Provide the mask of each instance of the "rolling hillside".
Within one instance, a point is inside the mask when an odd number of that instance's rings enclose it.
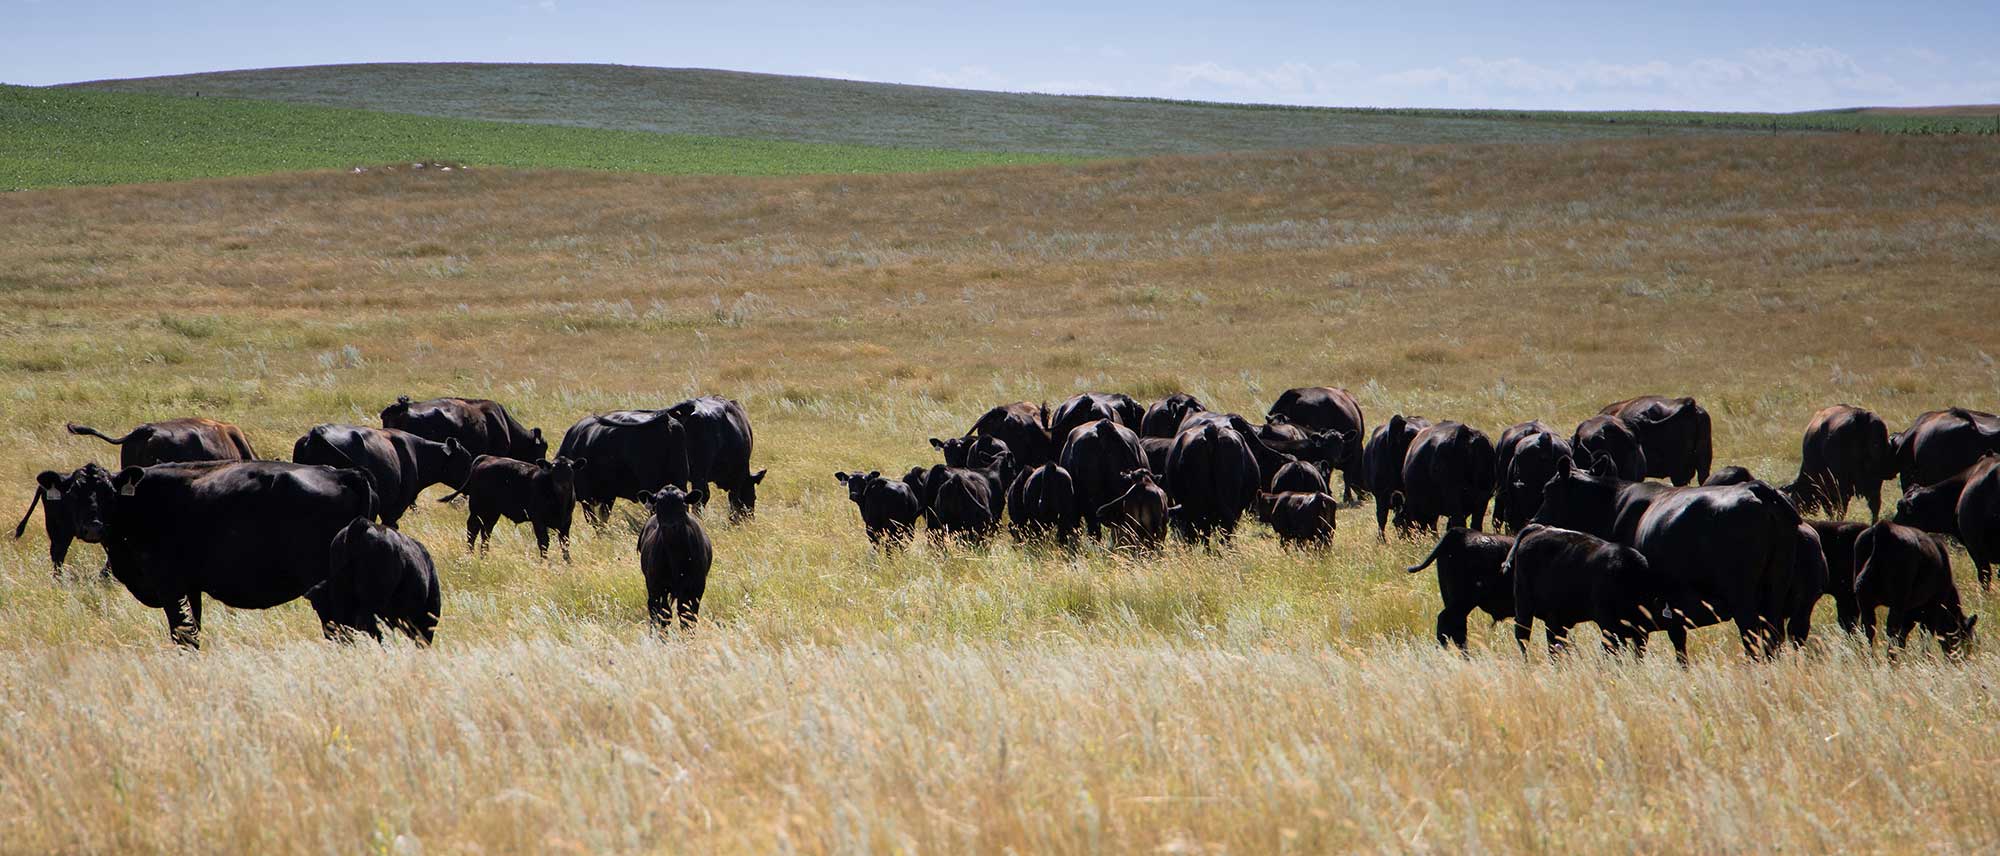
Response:
[[[1518,116],[1474,112],[1356,111],[988,92],[695,69],[663,69],[620,66],[439,63],[323,66],[225,72],[76,84],[83,88],[189,96],[222,96],[461,118],[820,143],[1107,156],[1304,148],[1353,144],[1545,141],[1686,133],[1688,129],[1549,114]]]

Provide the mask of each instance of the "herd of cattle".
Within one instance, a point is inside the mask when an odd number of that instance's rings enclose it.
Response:
[[[637,540],[650,617],[658,625],[695,622],[713,558],[709,540],[693,511],[706,503],[711,487],[727,492],[733,516],[752,515],[763,472],[748,469],[754,440],[745,410],[733,400],[704,396],[658,410],[619,411],[585,417],[568,430],[552,461],[540,429],[527,429],[495,401],[446,397],[416,403],[405,397],[381,411],[382,427],[316,425],[293,445],[293,462],[261,460],[238,427],[202,417],[147,423],[118,438],[72,423],[67,431],[121,445],[121,469],[115,473],[93,462],[68,473],[40,472],[35,496],[14,534],[21,537],[37,503],[43,507],[51,561],[59,574],[73,540],[101,544],[108,557],[105,569],[145,605],[165,611],[172,640],[197,647],[203,595],[237,608],[268,608],[305,596],[317,612],[329,638],[344,639],[357,632],[379,639],[384,625],[429,643],[442,606],[436,569],[428,550],[396,528],[424,488],[443,483],[456,489],[442,500],[467,499],[467,547],[484,543],[500,519],[530,524],[544,556],[553,532],[566,558],[573,512],[580,503],[588,520],[604,524],[615,500],[635,501],[652,511]]]
[[[1435,631],[1442,645],[1463,647],[1472,610],[1512,620],[1523,647],[1537,619],[1558,648],[1576,623],[1595,622],[1610,646],[1642,649],[1650,633],[1666,632],[1683,659],[1687,630],[1732,620],[1753,658],[1805,640],[1816,601],[1831,594],[1843,629],[1873,631],[1878,607],[1896,646],[1920,625],[1957,653],[1977,622],[1964,614],[1940,535],[1963,543],[1985,587],[2000,553],[2000,416],[1958,408],[1928,412],[1894,436],[1873,412],[1842,404],[1819,411],[1807,425],[1798,477],[1777,487],[1736,466],[1714,470],[1710,416],[1694,399],[1647,396],[1613,403],[1565,435],[1539,420],[1511,426],[1494,439],[1463,423],[1397,414],[1368,432],[1356,399],[1340,388],[1308,387],[1282,393],[1259,425],[1177,393],[1147,407],[1121,394],[1080,394],[1053,408],[1022,401],[986,411],[963,436],[929,440],[945,461],[901,475],[839,472],[871,541],[890,551],[908,543],[920,522],[937,538],[985,539],[1004,526],[1018,539],[1074,547],[1085,537],[1139,552],[1159,548],[1171,534],[1194,544],[1227,544],[1246,513],[1270,526],[1285,546],[1316,550],[1330,543],[1340,505],[1372,497],[1379,536],[1446,530],[1414,573],[1435,564],[1443,603]],[[108,572],[148,606],[165,610],[172,640],[197,646],[203,595],[237,608],[264,608],[307,597],[331,639],[381,635],[384,625],[430,642],[441,610],[437,571],[427,550],[396,527],[423,489],[443,483],[467,501],[467,547],[483,545],[500,519],[530,524],[545,556],[553,533],[566,559],[574,508],[601,527],[620,498],[651,510],[637,542],[651,620],[662,627],[696,621],[713,554],[696,513],[719,488],[736,518],[751,516],[764,472],[749,470],[753,441],[747,413],[733,400],[705,396],[658,410],[625,410],[585,417],[567,431],[552,460],[540,429],[527,429],[495,401],[403,398],[381,411],[382,428],[320,424],[294,443],[292,463],[261,460],[238,428],[202,417],[145,424],[120,438],[72,424],[67,430],[122,446],[120,472],[89,463],[67,474],[43,471],[17,539],[40,503],[57,572],[75,539],[104,546]],[[1893,520],[1866,525],[1841,520],[1856,497],[1879,519],[1881,484],[1895,477],[1904,487]]]
[[[1083,535],[1142,550],[1158,547],[1171,533],[1196,544],[1226,543],[1247,513],[1268,524],[1286,546],[1313,548],[1330,543],[1340,503],[1372,496],[1379,534],[1446,531],[1414,572],[1436,564],[1443,605],[1435,628],[1441,644],[1463,647],[1472,610],[1512,620],[1523,648],[1536,620],[1545,623],[1551,648],[1561,648],[1575,623],[1595,622],[1611,647],[1642,650],[1649,634],[1665,631],[1684,660],[1687,630],[1734,620],[1746,652],[1768,658],[1786,641],[1803,645],[1818,598],[1832,595],[1842,627],[1874,634],[1876,609],[1887,607],[1886,630],[1898,647],[1918,625],[1932,631],[1948,654],[1959,651],[1977,621],[1963,612],[1940,535],[1959,539],[1988,587],[2000,540],[2000,416],[1959,408],[1928,412],[1897,435],[1868,410],[1841,404],[1817,412],[1807,426],[1797,478],[1777,487],[1733,466],[1715,470],[1710,416],[1693,398],[1640,397],[1610,404],[1565,435],[1539,420],[1513,425],[1494,439],[1467,424],[1397,414],[1368,432],[1358,402],[1342,388],[1310,387],[1283,392],[1260,425],[1209,410],[1192,396],[1177,393],[1147,407],[1122,394],[1083,394],[1053,407],[1020,401],[986,411],[962,437],[929,440],[946,461],[891,477],[879,471],[834,473],[858,508],[869,539],[891,550],[910,540],[920,520],[936,537],[986,538],[1004,526],[1018,539],[1072,545]],[[1881,487],[1899,477],[1904,491],[1892,522],[1880,521]],[[1867,502],[1873,526],[1841,520],[1856,497]],[[1496,534],[1483,532],[1489,504]]]

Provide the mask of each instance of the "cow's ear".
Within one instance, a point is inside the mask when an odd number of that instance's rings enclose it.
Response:
[[[531,429],[531,438],[536,441],[541,441],[543,438],[543,433],[541,428],[538,427]]]
[[[853,476],[843,471],[837,471],[834,474],[836,481],[844,484]]]
[[[39,489],[44,500],[51,503],[61,501],[63,495],[61,474],[54,471],[43,471],[37,475],[36,479]]]
[[[768,471],[767,469],[760,469],[759,471],[749,477],[749,481],[753,484],[760,484]]]
[[[649,491],[641,490],[636,494],[634,498],[637,503],[650,508],[654,503],[656,498],[655,494]]]
[[[1607,455],[1599,454],[1594,460],[1590,471],[1595,475],[1603,477],[1612,477],[1618,475],[1618,468],[1615,462]]]
[[[570,460],[570,464],[572,471],[580,471],[586,468],[588,464],[588,458],[576,458]]]
[[[866,478],[869,480],[872,480],[881,476],[880,471],[870,471]]]
[[[941,449],[944,448],[944,443],[937,438],[933,437],[928,442],[935,448]]]
[[[397,400],[396,405],[406,407],[411,404],[411,398],[407,395],[400,395]]]
[[[117,475],[113,477],[112,482],[121,496],[135,496],[137,484],[145,478],[145,472],[143,468],[134,466],[126,468]]]
[[[463,452],[464,448],[455,437],[447,439],[445,445],[447,453],[451,455],[457,455]]]

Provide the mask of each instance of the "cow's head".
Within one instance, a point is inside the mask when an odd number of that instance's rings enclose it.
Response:
[[[469,477],[476,455],[453,438],[448,438],[444,444],[443,473],[443,483],[454,487],[464,485]]]
[[[640,503],[651,508],[653,515],[663,521],[675,521],[689,516],[689,510],[694,498],[676,486],[669,485],[656,492],[641,492],[637,498]]]
[[[561,502],[573,502],[575,495],[575,482],[577,474],[587,467],[587,459],[559,456],[552,461],[540,462],[541,476],[552,493]]]
[[[89,543],[102,543],[110,534],[112,506],[122,490],[127,496],[144,471],[135,467],[115,475],[93,461],[65,476],[53,471],[44,471],[37,476],[38,491],[45,505],[44,514],[52,521],[58,521],[79,539]],[[17,537],[22,528],[17,526]]]
[[[1966,616],[1955,606],[1948,608],[1940,607],[1935,610],[1938,614],[1930,627],[1939,642],[1942,651],[1947,657],[1955,659],[1963,657],[1968,652],[1978,619],[1977,615]]]
[[[948,439],[941,439],[933,437],[929,439],[929,443],[940,451],[947,465],[955,467],[967,467],[969,455],[973,447],[973,440],[962,437],[956,437]]]
[[[525,460],[537,461],[546,459],[548,452],[548,445],[541,428],[537,427],[531,430],[527,439],[521,444],[522,448],[518,450],[520,457]]]
[[[399,397],[395,403],[383,409],[379,415],[384,428],[398,429],[402,427],[407,420],[411,400],[409,396],[404,395]]]
[[[858,505],[862,503],[868,490],[881,476],[880,471],[871,471],[864,475],[860,474],[852,474],[843,471],[834,473],[836,480],[842,483],[847,487],[850,499]]]

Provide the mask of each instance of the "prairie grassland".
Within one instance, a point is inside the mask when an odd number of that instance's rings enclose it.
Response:
[[[0,195],[0,447],[1,517],[25,511],[32,473],[116,454],[60,430],[203,412],[240,423],[268,456],[318,421],[369,422],[397,393],[490,395],[552,433],[586,412],[721,391],[746,403],[769,476],[754,523],[708,519],[718,558],[699,632],[662,643],[647,637],[629,525],[580,536],[573,565],[536,560],[526,532],[498,532],[490,556],[464,554],[457,509],[428,504],[405,522],[438,555],[447,595],[436,650],[325,646],[304,603],[256,613],[211,608],[200,655],[167,651],[161,617],[87,574],[102,554],[80,546],[69,579],[51,583],[38,526],[0,553],[0,850],[304,849],[457,852],[540,850],[1499,850],[1979,849],[1995,839],[1995,654],[1947,667],[1927,651],[1892,667],[1833,632],[1777,665],[1745,665],[1725,629],[1697,632],[1697,661],[1520,663],[1504,626],[1476,632],[1468,661],[1432,650],[1433,578],[1401,573],[1429,544],[1375,540],[1369,513],[1350,510],[1328,555],[1288,555],[1255,530],[1229,552],[1063,556],[1009,545],[872,555],[832,471],[928,463],[926,437],[958,432],[991,403],[1103,388],[1149,397],[1185,388],[1217,408],[1258,414],[1286,386],[1332,382],[1356,391],[1373,422],[1400,410],[1498,429],[1530,416],[1569,425],[1619,396],[1652,391],[1698,395],[1714,414],[1720,459],[1789,478],[1806,416],[1834,400],[1873,407],[1894,425],[1942,404],[1994,407],[2000,306],[2000,149],[1969,140],[1763,137],[1524,146],[1350,149],[893,176],[726,179],[486,170],[456,175],[315,174]]]

